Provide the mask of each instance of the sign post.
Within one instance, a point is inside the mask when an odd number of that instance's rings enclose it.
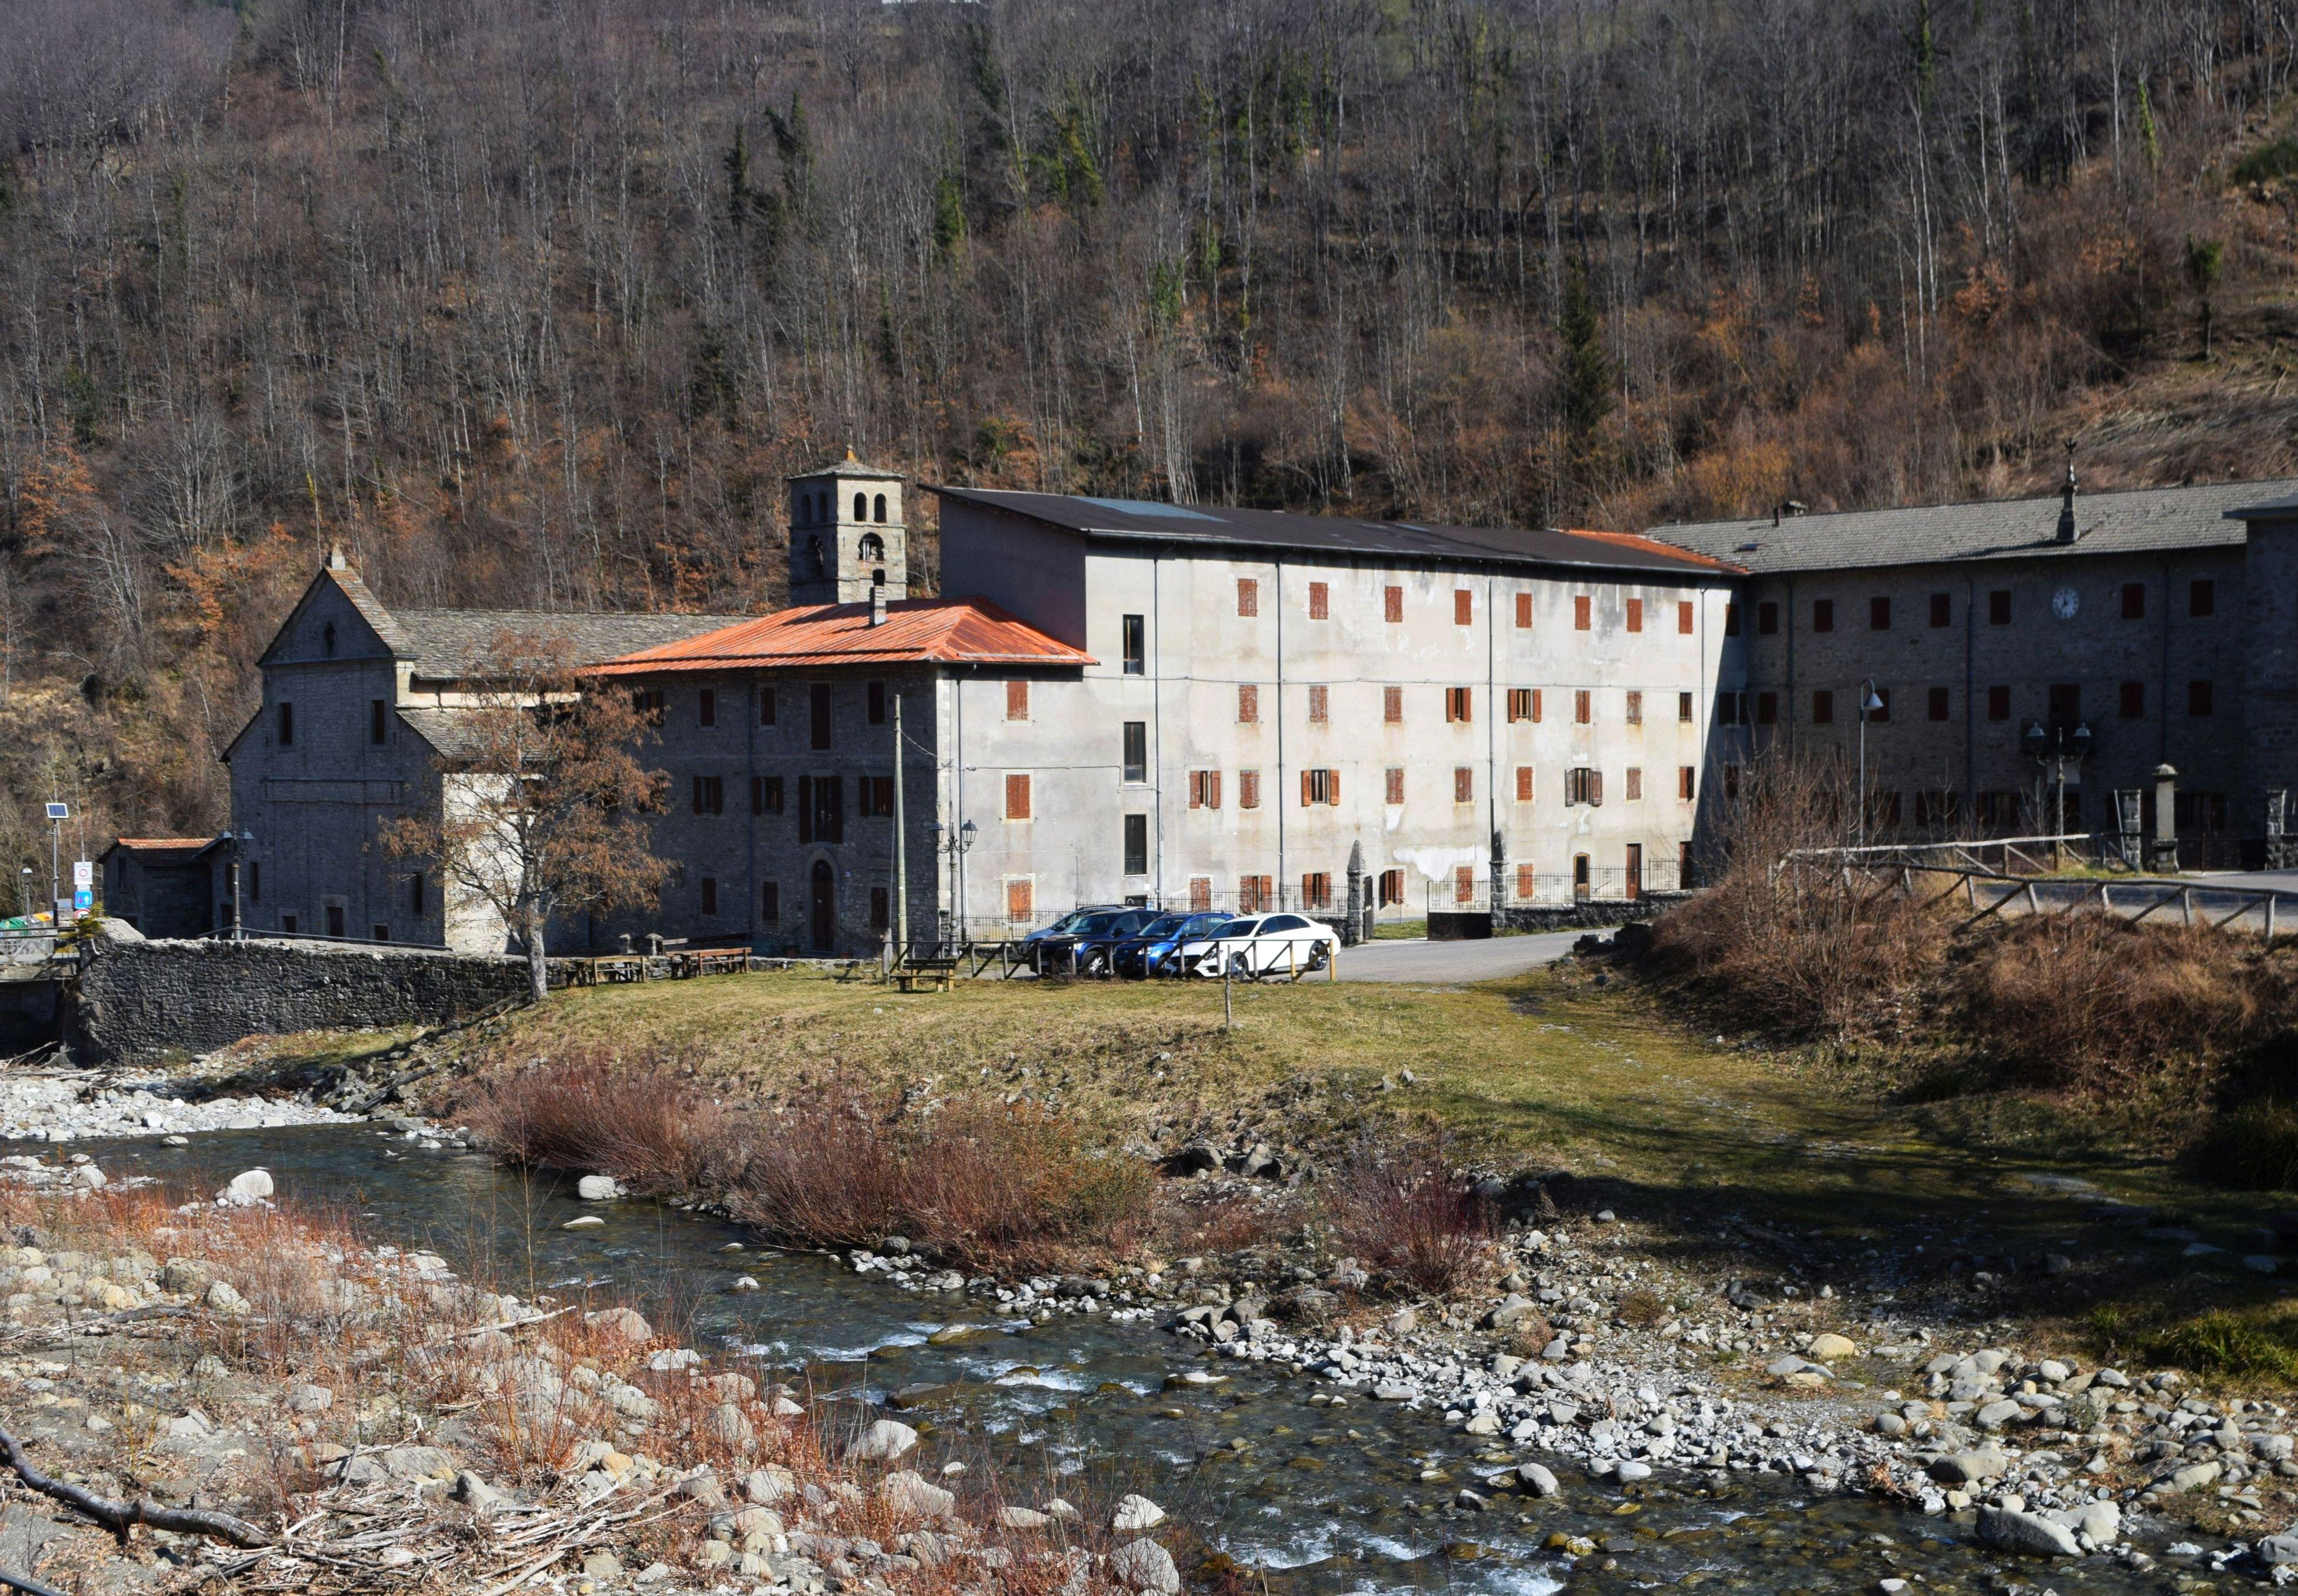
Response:
[[[89,913],[93,906],[93,865],[89,860],[75,860],[73,873],[73,910],[75,917]]]
[[[50,901],[54,916],[56,929],[61,931],[65,915],[65,902],[61,894],[60,845],[62,823],[70,816],[68,804],[52,801],[45,805],[45,815],[52,827],[52,855]]]

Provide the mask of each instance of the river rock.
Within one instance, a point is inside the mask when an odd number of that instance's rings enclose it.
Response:
[[[79,1167],[73,1170],[71,1178],[74,1184],[85,1189],[97,1189],[107,1184],[107,1178],[102,1170],[92,1162]]]
[[[582,1201],[593,1202],[611,1201],[622,1197],[625,1192],[618,1181],[612,1177],[599,1174],[591,1174],[581,1177],[577,1183],[577,1195]]]
[[[798,1487],[794,1475],[789,1470],[779,1466],[753,1470],[743,1478],[741,1489],[744,1498],[753,1504],[772,1505],[796,1493]]]
[[[1371,1393],[1375,1400],[1400,1402],[1410,1401],[1419,1393],[1410,1385],[1394,1382],[1384,1382],[1375,1385]]]
[[[1138,1533],[1153,1527],[1165,1520],[1166,1515],[1161,1506],[1145,1496],[1136,1493],[1123,1496],[1116,1505],[1111,1519],[1111,1530],[1119,1533]]]
[[[1518,1465],[1516,1472],[1523,1489],[1536,1498],[1552,1498],[1559,1493],[1560,1486],[1557,1477],[1550,1470],[1537,1463],[1528,1462]]]
[[[905,1456],[917,1445],[919,1435],[913,1427],[896,1420],[880,1419],[872,1423],[848,1447],[846,1455],[848,1461],[891,1461]]]
[[[1943,1484],[1960,1485],[1980,1483],[2001,1474],[2009,1467],[2010,1460],[2006,1454],[1993,1447],[1983,1447],[1973,1451],[1943,1456],[1932,1463],[1929,1471],[1931,1478]]]
[[[286,1405],[290,1411],[303,1413],[317,1412],[331,1409],[335,1396],[329,1387],[310,1384],[294,1386],[286,1396]]]
[[[1650,1477],[1653,1471],[1649,1465],[1633,1460],[1622,1460],[1615,1467],[1615,1477],[1623,1484],[1638,1482]]]
[[[251,1304],[229,1282],[219,1279],[210,1283],[201,1301],[211,1311],[227,1314],[244,1314],[251,1311]]]
[[[1178,1570],[1170,1554],[1158,1542],[1144,1539],[1128,1543],[1109,1554],[1109,1567],[1113,1577],[1128,1589],[1153,1592],[1158,1596],[1178,1596],[1182,1585]]]
[[[2022,1410],[2016,1402],[2005,1399],[1984,1405],[1971,1416],[1972,1423],[1982,1430],[1992,1432],[1999,1431],[2018,1421]]]
[[[1831,1332],[1822,1332],[1813,1337],[1806,1346],[1807,1355],[1815,1360],[1829,1361],[1856,1356],[1857,1349],[1855,1344],[1843,1336]]]
[[[2163,1483],[2172,1491],[2186,1492],[2198,1489],[2216,1482],[2223,1471],[2222,1466],[2217,1460],[2185,1466],[2171,1473]]]
[[[2070,1528],[2026,1511],[1981,1507],[1979,1531],[1981,1539],[1992,1547],[2021,1555],[2046,1557],[2080,1557],[2081,1549]]]
[[[633,1345],[642,1344],[653,1338],[653,1330],[648,1321],[635,1311],[626,1307],[619,1307],[587,1313],[583,1317],[585,1325],[605,1338],[621,1341]]]
[[[232,1205],[248,1205],[275,1195],[274,1179],[267,1170],[257,1168],[244,1171],[233,1178],[217,1195],[217,1202]]]
[[[483,1516],[516,1501],[511,1495],[490,1484],[476,1473],[467,1469],[457,1473],[454,1495]]]
[[[2088,1538],[2101,1546],[2112,1544],[2120,1536],[2120,1509],[2113,1501],[2086,1502],[2076,1508],[2047,1510],[2039,1515]]]
[[[956,1500],[954,1493],[930,1483],[913,1470],[904,1469],[888,1475],[879,1486],[880,1496],[897,1513],[930,1520],[946,1517],[955,1509]]]
[[[1053,1522],[1050,1515],[1032,1509],[1011,1505],[999,1509],[998,1524],[1008,1529],[1034,1531],[1044,1530]]]
[[[2298,1533],[2286,1533],[2264,1537],[2254,1544],[2253,1551],[2260,1561],[2270,1567],[2279,1567],[2298,1562]]]
[[[1539,1306],[1528,1298],[1511,1292],[1486,1315],[1486,1322],[1492,1328],[1507,1329],[1539,1316]]]
[[[597,1215],[582,1215],[567,1221],[560,1228],[566,1230],[588,1229],[603,1228],[606,1221]]]

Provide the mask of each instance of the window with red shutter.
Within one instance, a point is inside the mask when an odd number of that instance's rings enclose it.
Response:
[[[1520,629],[1530,629],[1533,625],[1533,595],[1529,592],[1519,592],[1515,597],[1516,624]]]
[[[1403,719],[1403,691],[1400,686],[1389,686],[1383,689],[1384,723],[1393,724],[1401,724]]]
[[[1389,623],[1401,623],[1403,618],[1403,588],[1399,585],[1387,585],[1384,591],[1385,619]]]
[[[1575,690],[1575,719],[1577,724],[1591,724],[1592,717],[1591,704],[1591,694],[1590,690]]]
[[[1405,800],[1405,773],[1402,767],[1388,767],[1385,772],[1385,801],[1389,805],[1401,805]]]
[[[1695,606],[1691,600],[1678,600],[1678,633],[1685,635],[1692,634],[1695,629]]]
[[[1244,770],[1239,773],[1239,797],[1240,807],[1245,809],[1256,809],[1261,806],[1260,789],[1260,773],[1256,770]],[[1218,807],[1220,790],[1219,773],[1215,773],[1213,787],[1215,804]]]
[[[1683,765],[1679,767],[1679,800],[1687,803],[1694,800],[1696,786],[1696,771],[1694,766]]]
[[[1255,617],[1258,613],[1258,579],[1240,578],[1236,580],[1237,614],[1240,617]]]
[[[1641,800],[1641,768],[1631,766],[1625,772],[1624,791],[1624,795],[1625,801],[1634,802]]]
[[[1631,598],[1626,600],[1626,631],[1632,633],[1641,633],[1643,629],[1643,600],[1639,598]]]
[[[1329,585],[1324,582],[1311,582],[1309,585],[1309,617],[1313,620],[1324,620],[1329,617]]]
[[[1575,630],[1585,632],[1592,628],[1592,606],[1591,595],[1576,595],[1574,600]]]
[[[1005,685],[1006,709],[1004,717],[1010,721],[1026,721],[1029,715],[1029,682],[1025,679],[1008,680]]]
[[[1004,782],[1004,818],[1011,821],[1025,821],[1031,818],[1031,777],[1027,773],[1007,774]]]
[[[1241,684],[1237,690],[1238,707],[1237,718],[1240,724],[1258,723],[1258,687],[1251,684]]]
[[[1527,765],[1516,766],[1516,798],[1518,802],[1533,802],[1535,797],[1534,767]]]
[[[1474,616],[1473,594],[1471,590],[1459,589],[1454,591],[1454,602],[1455,620],[1457,624],[1468,625],[1473,624]]]
[[[1328,719],[1328,688],[1321,684],[1311,684],[1308,690],[1308,720],[1312,723],[1327,723]]]
[[[1473,767],[1455,767],[1454,779],[1454,798],[1456,803],[1465,804],[1474,802],[1474,788]]]

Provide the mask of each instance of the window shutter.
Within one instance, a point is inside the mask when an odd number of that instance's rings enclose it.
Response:
[[[810,775],[800,775],[798,785],[798,801],[799,838],[800,843],[812,843],[814,839],[814,822],[813,795],[814,778]]]
[[[1515,597],[1516,624],[1518,628],[1528,629],[1533,625],[1533,595],[1529,592],[1519,592]]]
[[[1602,773],[1600,770],[1591,770],[1589,773],[1590,795],[1590,802],[1592,806],[1600,806],[1603,802],[1603,787]]]
[[[1304,769],[1301,773],[1301,801],[1303,807],[1311,805],[1313,801],[1312,772]]]
[[[1680,633],[1689,635],[1694,632],[1694,604],[1689,600],[1679,600],[1678,605],[1678,628]]]
[[[1327,775],[1329,804],[1336,806],[1340,803],[1340,771],[1336,768],[1327,771]]]
[[[1025,773],[1007,775],[1005,779],[1005,818],[1009,820],[1027,820],[1031,818],[1030,777]]]
[[[1217,769],[1207,773],[1210,792],[1209,803],[1211,807],[1218,809],[1221,806],[1222,787],[1222,773]]]
[[[842,776],[823,777],[820,790],[824,806],[824,840],[833,843],[842,842],[844,809],[842,792]]]

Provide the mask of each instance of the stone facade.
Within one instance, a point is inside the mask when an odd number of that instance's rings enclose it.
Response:
[[[103,941],[80,972],[67,1028],[74,1054],[89,1062],[151,1060],[169,1054],[205,1052],[252,1035],[292,1033],[310,1030],[442,1023],[525,996],[528,979],[525,960],[510,956],[476,957],[422,949],[200,940]]]

